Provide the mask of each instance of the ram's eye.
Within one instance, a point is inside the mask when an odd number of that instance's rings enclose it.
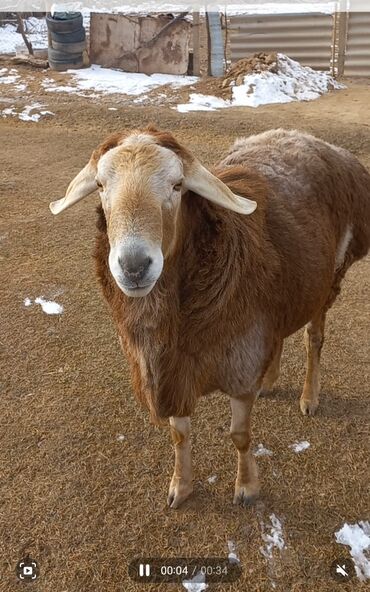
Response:
[[[182,183],[180,183],[182,182],[175,184],[173,188],[175,192],[176,191],[180,191],[182,187]]]
[[[96,183],[98,187],[99,188],[103,188],[103,186],[101,182],[97,179],[95,179]]]

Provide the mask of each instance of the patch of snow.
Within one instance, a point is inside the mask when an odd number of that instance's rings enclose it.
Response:
[[[65,92],[69,93],[76,92],[76,87],[68,85],[64,85],[58,86],[56,84],[53,80],[48,79],[41,82],[41,87],[45,88],[46,92]]]
[[[142,103],[148,99],[148,95],[145,94],[133,100],[133,103],[137,104],[138,103]]]
[[[20,79],[20,75],[19,75],[17,70],[13,69],[12,70],[8,70],[8,68],[1,68],[0,71],[0,84],[12,84],[16,82]]]
[[[36,113],[30,114],[33,109],[34,111],[34,106],[26,106],[22,112],[18,114],[18,118],[23,121],[31,121],[36,122],[40,120],[41,115],[40,113]]]
[[[2,76],[0,79],[0,84],[12,84],[16,82],[20,77],[21,76]]]
[[[191,93],[189,97],[189,103],[185,104],[177,104],[177,110],[182,113],[186,113],[192,111],[214,111],[220,108],[230,107],[232,103],[221,98],[208,95],[204,95],[196,93]]]
[[[205,582],[205,575],[200,572],[199,572],[190,580],[184,580],[182,583],[183,587],[189,592],[202,592],[208,588],[208,586]]]
[[[207,481],[211,484],[214,484],[217,480],[217,475],[213,475],[213,476],[208,477]]]
[[[17,114],[18,113],[14,110],[14,106],[10,107],[3,110],[1,112],[2,117],[5,118],[8,116],[16,116]]]
[[[284,540],[282,524],[278,517],[274,513],[269,516],[271,525],[265,525],[262,519],[260,519],[261,533],[261,537],[265,545],[260,547],[260,552],[268,562],[268,574],[272,588],[276,589],[276,584],[275,579],[277,571],[276,568],[276,562],[280,559],[279,554],[285,549],[286,545]]]
[[[299,453],[309,448],[310,447],[310,443],[307,441],[299,441],[301,442],[296,441],[296,442],[290,445],[289,448],[291,448],[295,453]]]
[[[275,73],[267,71],[245,75],[243,85],[232,85],[232,100],[225,100],[221,98],[194,93],[190,94],[189,103],[177,105],[177,111],[184,113],[189,111],[206,110],[212,110],[234,106],[242,106],[257,107],[261,105],[277,103],[286,103],[294,101],[307,101],[316,99],[331,89],[340,89],[345,87],[336,81],[329,73],[316,71],[309,67],[305,66],[283,54],[277,54],[279,71]]]
[[[32,300],[30,298],[26,297],[24,300],[24,306],[27,307],[31,306],[32,304]]]
[[[228,557],[229,561],[232,562],[240,563],[240,559],[236,552],[236,545],[234,541],[230,540],[228,540],[227,543],[229,552]]]
[[[334,78],[327,73],[316,71],[307,66],[303,66],[296,61],[283,54],[277,54],[279,73],[274,73],[266,71],[256,74],[250,74],[244,77],[244,84],[239,86],[233,86],[232,90],[233,96],[233,104],[237,106],[249,106],[256,107],[260,105],[274,103],[283,103],[295,101],[307,101],[316,99],[323,94],[327,92],[332,88],[344,88]]]
[[[0,113],[4,119],[8,116],[14,116],[18,118],[23,121],[27,121],[38,122],[42,116],[46,116],[48,115],[53,116],[55,113],[45,110],[39,112],[31,113],[31,112],[46,106],[38,103],[34,103],[27,106],[20,112],[15,111],[14,106],[4,109]]]
[[[117,111],[118,109],[113,107],[109,107],[111,108],[108,108],[108,110],[113,111]]]
[[[275,514],[271,514],[270,517],[271,526],[268,526],[270,532],[266,533],[266,529],[265,525],[261,522],[262,534],[262,539],[265,543],[265,547],[260,547],[260,551],[265,558],[271,560],[273,559],[273,553],[275,549],[281,551],[286,547],[283,535],[282,525],[280,521]]]
[[[259,443],[257,447],[254,452],[254,456],[258,457],[261,456],[272,456],[273,454],[274,453],[270,450],[264,447],[262,443]]]
[[[124,441],[126,438],[126,436],[122,434],[120,434],[117,436],[117,440],[120,441]]]
[[[55,82],[50,80],[46,81],[43,85],[48,92],[67,92],[92,91],[96,91],[102,94],[123,94],[137,96],[142,94],[154,88],[169,84],[176,88],[194,83],[199,78],[192,76],[181,76],[161,74],[156,74],[148,75],[140,73],[129,73],[102,67],[98,65],[92,65],[91,67],[79,70],[68,70],[67,74],[73,77],[76,86],[60,86]]]
[[[50,315],[61,314],[63,313],[63,306],[54,301],[48,301],[41,297],[39,297],[35,299],[35,304],[39,304],[42,308],[43,312]]]
[[[48,45],[46,18],[39,19],[35,17],[30,17],[24,20],[25,30],[28,38],[34,49],[46,48]],[[0,54],[9,53],[15,53],[17,46],[24,46],[25,52],[29,52],[24,44],[23,39],[20,33],[17,33],[17,26],[12,24],[7,24],[0,28]]]
[[[370,578],[370,522],[366,521],[361,521],[357,524],[351,524],[345,523],[341,529],[335,533],[336,542],[350,547],[350,553],[354,563],[357,577],[362,582]]]

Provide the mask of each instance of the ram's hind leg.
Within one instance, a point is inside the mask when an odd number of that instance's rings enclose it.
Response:
[[[324,333],[326,309],[322,309],[305,328],[304,338],[307,354],[307,366],[305,382],[300,401],[300,406],[301,410],[304,415],[314,415],[319,403],[319,397],[321,385],[320,374],[320,357],[324,339]]]
[[[280,364],[283,347],[283,340],[278,342],[271,361],[263,378],[262,385],[260,392],[261,396],[271,391],[274,385],[278,379],[280,374]]]
[[[250,428],[251,420],[251,412],[255,398],[255,396],[250,395],[245,399],[241,400],[239,399],[231,398],[231,403],[232,417],[230,434],[238,454],[238,467],[235,488],[234,503],[248,504],[252,502],[259,493],[259,487],[257,467],[251,448],[251,432]]]
[[[305,328],[304,338],[307,352],[307,366],[306,377],[304,386],[300,401],[300,406],[301,410],[304,415],[314,415],[319,403],[319,397],[321,385],[320,374],[320,359],[324,338],[325,320],[327,311],[331,308],[341,290],[341,283],[347,270],[353,261],[351,256],[347,252],[345,260],[342,265],[337,271],[329,294],[326,302],[324,306]]]

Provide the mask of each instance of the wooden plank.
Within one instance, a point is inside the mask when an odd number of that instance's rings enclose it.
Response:
[[[199,12],[193,12],[193,74],[199,77],[200,73],[200,17]]]
[[[348,19],[348,13],[344,11],[339,12],[338,25],[338,48],[337,67],[338,77],[343,76],[344,72],[345,60],[346,47],[347,41]]]

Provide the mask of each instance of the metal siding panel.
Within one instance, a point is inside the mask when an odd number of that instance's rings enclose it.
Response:
[[[355,76],[370,77],[370,12],[366,13],[349,13],[345,64],[344,75],[349,76]]]
[[[230,36],[231,58],[233,62],[254,53],[275,51],[285,53],[293,59],[298,59],[305,65],[310,65],[315,68],[330,69],[332,50],[333,19],[332,15],[322,14],[302,14],[300,15],[282,15],[236,16],[230,18]]]

